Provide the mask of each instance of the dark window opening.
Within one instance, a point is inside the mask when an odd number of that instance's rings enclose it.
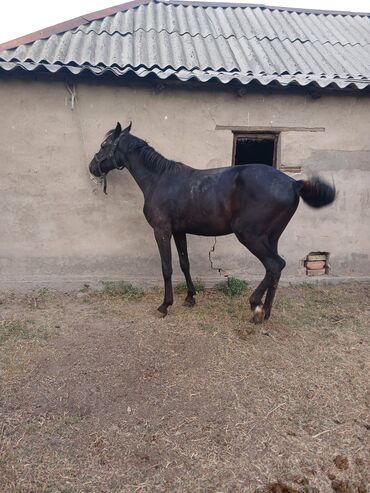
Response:
[[[276,167],[277,143],[278,135],[263,135],[253,134],[249,135],[243,134],[236,134],[234,137],[234,148],[233,163],[234,165],[253,164],[257,163],[270,165]]]

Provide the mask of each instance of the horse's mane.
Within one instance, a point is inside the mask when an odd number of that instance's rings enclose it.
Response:
[[[144,140],[131,134],[127,134],[125,137],[125,150],[127,153],[138,152],[143,163],[146,167],[155,171],[159,174],[167,173],[176,174],[188,167],[183,163],[167,159],[159,153]],[[106,133],[106,138],[114,133],[114,129]]]

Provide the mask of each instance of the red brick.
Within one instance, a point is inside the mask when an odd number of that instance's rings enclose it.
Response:
[[[316,270],[323,269],[325,266],[326,262],[323,260],[316,260],[314,261],[306,261],[305,265],[308,270]]]

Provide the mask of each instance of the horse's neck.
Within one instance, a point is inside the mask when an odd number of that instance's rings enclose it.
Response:
[[[139,151],[135,151],[128,156],[127,168],[142,191],[145,198],[150,194],[153,187],[157,181],[157,175],[156,170],[151,168],[144,163]]]

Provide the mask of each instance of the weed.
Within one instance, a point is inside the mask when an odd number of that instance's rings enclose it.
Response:
[[[0,344],[10,339],[30,339],[30,331],[27,323],[23,321],[17,320],[6,320],[0,322]]]
[[[198,327],[205,332],[210,333],[214,333],[216,331],[215,327],[214,327],[211,325],[203,322],[199,322]]]
[[[187,286],[185,282],[181,282],[174,287],[174,290],[175,294],[180,294],[187,293]],[[205,285],[202,280],[197,280],[194,282],[194,286],[197,293],[201,293],[205,292]]]
[[[182,294],[187,292],[187,286],[185,282],[179,282],[174,288],[174,293],[177,294]]]
[[[103,293],[104,293],[110,296],[119,296],[123,297],[127,299],[136,299],[140,298],[144,296],[144,289],[135,286],[130,283],[123,281],[104,281],[103,284]]]
[[[35,327],[34,322],[27,320],[5,320],[0,322],[0,344],[4,344],[6,341],[11,340],[15,341],[19,340],[40,339],[47,339],[51,334],[51,333],[48,327]]]
[[[246,281],[236,278],[232,277],[228,277],[226,281],[221,282],[216,285],[216,289],[221,292],[226,296],[231,297],[238,296],[245,291],[248,285]]]
[[[162,295],[164,294],[164,290],[163,287],[157,285],[155,286],[154,286],[150,288],[151,292],[157,295]]]
[[[39,288],[38,295],[38,296],[42,297],[46,297],[46,296],[50,295],[50,289],[48,287],[44,287],[40,289]]]

